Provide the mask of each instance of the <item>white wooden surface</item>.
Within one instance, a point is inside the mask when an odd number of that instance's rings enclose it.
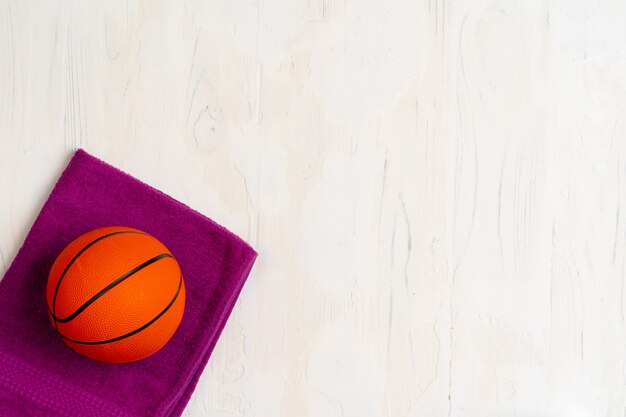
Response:
[[[227,327],[184,416],[359,416],[623,416],[626,411],[626,328],[624,307],[626,246],[626,7],[622,0],[384,0],[100,1],[0,1],[0,258],[4,272],[73,149],[80,146],[205,213],[242,236],[261,254]]]

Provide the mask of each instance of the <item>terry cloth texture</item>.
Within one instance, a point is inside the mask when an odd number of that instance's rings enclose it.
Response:
[[[115,417],[180,416],[192,393],[257,256],[256,251],[235,235],[213,221],[172,198],[79,149],[73,156],[41,210],[18,253],[0,283],[0,417],[29,417]],[[109,364],[84,357],[67,347],[56,333],[48,317],[45,292],[48,273],[57,255],[74,239],[92,229],[113,225],[134,227],[151,234],[164,243],[177,259],[183,272],[187,291],[185,311],[179,328],[163,348],[148,358],[128,364]]]

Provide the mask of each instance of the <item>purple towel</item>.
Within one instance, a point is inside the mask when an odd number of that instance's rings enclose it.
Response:
[[[34,223],[17,255],[0,284],[0,417],[30,416],[115,417],[180,416],[192,393],[257,256],[255,250],[229,231],[181,203],[79,149],[63,173]],[[60,251],[75,238],[92,229],[112,225],[130,226],[146,231],[162,241],[176,257],[185,276],[187,295],[185,311],[179,328],[163,348],[148,358],[127,364],[108,364],[83,357],[66,346],[54,330],[47,315],[45,291],[49,269]]]

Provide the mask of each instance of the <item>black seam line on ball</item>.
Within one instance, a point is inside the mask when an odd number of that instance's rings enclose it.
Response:
[[[144,268],[164,258],[174,258],[168,253],[163,253],[152,258],[135,267],[120,277],[113,281],[93,296],[76,310],[74,313],[65,318],[60,318],[56,317],[56,323],[67,323],[75,318],[83,311],[98,299],[108,292],[110,290],[119,284]]]
[[[138,231],[126,230],[124,231],[119,231],[110,233],[99,237],[89,243],[85,246],[72,258],[63,271],[56,285],[53,297],[52,308],[51,312],[53,319],[55,323],[55,328],[59,329],[57,325],[56,311],[55,307],[59,289],[62,281],[69,269],[73,264],[88,248],[92,246],[96,243],[105,239],[112,236],[120,234],[140,234],[147,235],[146,233]],[[48,308],[50,310],[49,305]]]
[[[94,345],[105,344],[114,342],[119,341],[132,336],[138,333],[147,328],[155,322],[161,317],[170,309],[177,299],[179,295],[182,285],[183,279],[182,272],[181,274],[177,290],[174,296],[167,306],[154,318],[144,325],[128,333],[121,336],[106,340],[102,341],[79,341],[68,338],[59,332],[58,333],[62,338],[70,342],[78,344],[89,345]]]

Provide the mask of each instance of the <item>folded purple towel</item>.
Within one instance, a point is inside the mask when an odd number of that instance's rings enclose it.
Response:
[[[229,231],[181,203],[79,149],[74,155],[39,214],[13,262],[0,283],[0,417],[31,416],[114,417],[180,416],[192,393],[257,256],[255,250]],[[65,345],[52,326],[47,315],[45,291],[49,269],[60,251],[76,237],[92,229],[112,225],[130,226],[146,231],[162,241],[176,257],[185,276],[187,299],[183,319],[175,334],[161,350],[146,359],[126,364],[108,364],[83,357]]]

